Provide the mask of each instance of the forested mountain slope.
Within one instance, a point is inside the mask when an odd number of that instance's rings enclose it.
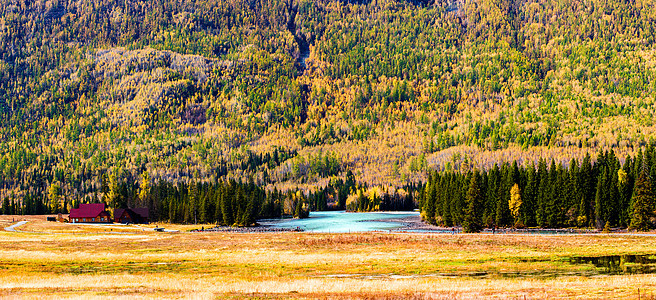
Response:
[[[654,116],[656,7],[652,1],[591,0],[587,1],[508,0],[424,1],[195,0],[114,1],[110,0],[52,1],[0,0],[0,196],[19,198],[26,194],[45,199],[50,186],[56,183],[67,198],[94,202],[106,195],[108,177],[137,186],[145,172],[152,181],[183,182],[253,179],[260,187],[313,190],[347,178],[349,170],[357,182],[391,190],[427,180],[427,171],[476,167],[486,168],[501,161],[537,162],[540,157],[566,163],[575,158],[581,161],[586,154],[612,148],[620,159],[651,142],[655,133]]]

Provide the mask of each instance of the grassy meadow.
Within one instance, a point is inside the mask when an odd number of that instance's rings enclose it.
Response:
[[[0,232],[0,298],[39,298],[47,293],[61,298],[235,298],[416,298],[420,299],[481,298],[595,298],[621,298],[648,299],[656,290],[656,278],[652,275],[602,275],[591,265],[576,265],[568,262],[568,257],[577,256],[656,253],[655,237],[620,235],[549,236],[491,235],[418,235],[371,233],[359,234],[256,233],[158,233],[125,227],[128,234],[98,231],[98,227],[78,225],[49,223],[41,216],[27,218],[30,222],[18,229],[42,233],[20,233]],[[0,224],[4,227],[12,222],[11,216],[1,216]]]

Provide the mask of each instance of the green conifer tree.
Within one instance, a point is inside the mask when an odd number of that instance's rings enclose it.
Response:
[[[619,185],[620,199],[619,218],[620,226],[627,227],[630,225],[630,206],[631,194],[633,190],[634,179],[631,168],[632,165],[630,156],[628,157],[621,171],[618,171],[618,181]]]
[[[424,221],[431,224],[435,224],[435,201],[434,196],[436,187],[434,183],[431,181],[427,187],[425,195],[423,200],[423,204],[421,216]]]
[[[579,220],[587,223],[584,225],[579,226],[592,226],[593,218],[593,211],[595,190],[594,189],[596,186],[592,171],[592,166],[591,157],[588,152],[582,161],[579,176],[579,185],[580,187],[579,198],[581,202],[579,206]]]
[[[498,191],[496,213],[496,225],[501,226],[513,225],[512,216],[508,204],[508,200],[510,196],[510,190],[515,183],[514,172],[509,168],[507,164],[502,165],[502,176],[501,183],[498,187]]]
[[[448,196],[444,197],[443,196],[442,207],[442,219],[445,226],[453,226],[453,218],[452,216],[450,206],[451,208],[452,197]],[[450,189],[454,187],[451,184],[451,179],[452,175],[449,175],[448,178],[444,178],[444,183],[447,188],[443,189],[443,193],[445,193],[452,190]]]
[[[3,215],[8,215],[10,210],[9,197],[5,197],[3,201],[2,208],[1,212],[2,212]]]
[[[496,163],[493,168],[489,171],[488,180],[488,186],[486,192],[486,196],[484,216],[484,220],[487,226],[494,226],[496,223],[495,216],[496,218],[497,198],[500,180],[500,174],[499,168]]]
[[[534,165],[531,164],[527,169],[526,174],[526,185],[522,194],[523,203],[522,208],[523,217],[523,221],[526,226],[536,226],[535,215],[535,204],[536,192],[538,188],[539,183],[536,179],[536,174]]]
[[[225,222],[223,222],[222,201],[222,197],[224,190],[224,185],[221,181],[220,183],[218,183],[217,191],[213,194],[214,198],[213,201],[215,202],[214,215],[214,220],[217,224],[221,224]]]
[[[633,205],[633,213],[631,217],[631,223],[630,228],[640,231],[647,231],[652,228],[652,224],[651,219],[654,215],[654,196],[652,192],[652,186],[651,181],[645,167],[643,166],[642,170],[636,182],[632,199]]]
[[[226,186],[226,191],[222,195],[222,202],[221,207],[223,223],[228,226],[232,226],[234,224],[233,211],[232,202],[233,188],[233,184],[228,185],[230,186]]]
[[[465,233],[473,233],[480,232],[482,228],[482,220],[483,198],[482,194],[479,187],[479,177],[478,172],[474,172],[474,175],[471,177],[469,185],[466,196],[467,206],[466,214],[464,217],[463,228]]]
[[[539,183],[536,200],[536,219],[537,225],[541,227],[545,227],[547,223],[546,206],[549,196],[549,175],[547,171],[546,163],[543,158],[539,160],[537,176],[536,180],[540,182]]]

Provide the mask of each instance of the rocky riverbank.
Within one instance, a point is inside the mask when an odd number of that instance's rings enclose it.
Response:
[[[253,233],[276,232],[301,232],[304,230],[300,228],[281,228],[269,226],[265,226],[259,225],[260,226],[248,227],[241,227],[219,226],[211,228],[204,228],[192,230],[189,232],[208,232],[231,233]]]

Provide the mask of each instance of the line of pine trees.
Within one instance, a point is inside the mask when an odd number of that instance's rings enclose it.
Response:
[[[44,196],[33,196],[29,194],[22,198],[13,196],[4,198],[0,210],[0,214],[17,215],[53,214],[60,213],[67,214],[71,208],[78,208],[80,203],[105,203],[109,209],[135,207],[148,207],[151,221],[187,224],[206,224],[211,223],[232,226],[253,226],[257,219],[289,217],[302,218],[309,216],[309,211],[340,210],[347,209],[347,197],[359,194],[359,206],[350,209],[360,211],[387,210],[413,210],[416,206],[411,195],[418,189],[413,183],[400,190],[390,191],[374,188],[367,191],[378,190],[371,198],[362,196],[363,191],[368,190],[366,185],[358,185],[352,172],[348,171],[344,179],[334,177],[327,186],[308,193],[296,190],[279,191],[275,189],[268,191],[251,179],[247,183],[233,181],[200,182],[200,174],[195,174],[191,183],[180,182],[174,183],[160,179],[153,182],[146,171],[137,180],[123,172],[115,171],[106,176],[102,176],[102,182],[97,192],[83,198],[75,197],[64,192],[59,183],[51,183]]]
[[[191,224],[213,224],[233,226],[253,226],[259,218],[279,218],[285,216],[291,216],[299,218],[307,217],[309,213],[309,201],[303,192],[297,191],[282,192],[275,190],[269,192],[252,181],[245,183],[235,181],[207,183],[182,183],[174,184],[161,180],[151,185],[147,176],[143,176],[141,185],[125,181],[119,182],[111,180],[102,196],[95,198],[69,201],[67,197],[62,196],[58,185],[52,185],[47,197],[38,198],[27,195],[22,202],[14,198],[7,197],[2,201],[1,214],[14,215],[22,215],[66,213],[72,208],[78,207],[79,203],[105,203],[109,208],[148,207],[151,221]]]
[[[656,149],[652,145],[644,151],[640,150],[634,158],[628,156],[622,164],[613,151],[599,152],[594,164],[589,154],[580,162],[573,159],[565,166],[552,160],[549,165],[544,159],[521,168],[517,162],[496,165],[488,171],[472,170],[465,172],[444,171],[430,173],[428,182],[418,195],[422,219],[428,223],[444,226],[463,226],[465,231],[477,232],[486,227],[533,227],[550,228],[583,227],[605,228],[620,227],[641,230],[648,230],[656,227],[654,196],[656,192],[652,180],[656,175]]]
[[[146,194],[146,202],[155,215],[155,220],[174,223],[201,224],[213,223],[232,226],[248,226],[253,225],[260,214],[267,214],[272,212],[263,212],[262,209],[267,199],[265,191],[253,183],[244,184],[231,181],[226,183],[222,182],[216,183],[195,183],[174,185],[163,181],[151,187],[151,192]]]
[[[122,207],[142,205],[148,207],[152,215],[151,219],[155,221],[186,224],[214,224],[232,226],[254,226],[259,218],[280,218],[284,216],[299,218],[307,217],[309,213],[309,202],[306,196],[300,191],[291,191],[281,192],[277,190],[268,191],[251,181],[244,183],[235,181],[208,183],[173,184],[162,180],[144,190],[144,184],[136,195],[136,203],[115,203],[112,207]],[[117,199],[130,199],[129,195],[120,195]]]

